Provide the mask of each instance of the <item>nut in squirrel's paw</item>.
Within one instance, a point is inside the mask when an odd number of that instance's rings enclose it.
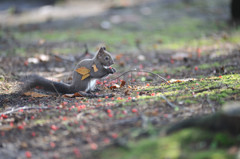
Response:
[[[112,74],[116,72],[116,69],[111,67],[109,67],[108,70],[110,74]]]

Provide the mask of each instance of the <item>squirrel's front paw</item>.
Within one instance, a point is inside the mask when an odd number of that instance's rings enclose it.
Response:
[[[112,74],[116,72],[116,69],[114,68],[109,68],[109,73]]]

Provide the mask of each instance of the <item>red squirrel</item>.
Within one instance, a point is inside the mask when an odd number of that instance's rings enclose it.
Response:
[[[116,73],[115,69],[110,67],[110,66],[115,63],[110,53],[106,51],[105,47],[101,47],[97,52],[95,56],[91,59],[85,59],[79,62],[76,66],[73,73],[73,79],[71,84],[62,83],[49,80],[37,75],[32,75],[28,76],[28,80],[23,84],[22,88],[22,92],[25,92],[36,87],[38,87],[44,90],[61,94],[67,94],[79,92],[79,91],[84,92],[89,92],[94,91],[97,79],[100,79],[110,74]],[[84,68],[91,72],[85,77],[76,70],[80,68]]]

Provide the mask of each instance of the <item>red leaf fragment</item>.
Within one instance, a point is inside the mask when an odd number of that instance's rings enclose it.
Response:
[[[117,133],[113,133],[111,134],[112,138],[116,139],[117,137],[118,139],[118,134]]]
[[[197,52],[196,50],[198,58],[202,57],[201,56],[201,52],[203,51],[199,48],[197,48]]]
[[[4,119],[8,118],[8,116],[4,114],[3,114],[0,116]]]
[[[132,111],[133,113],[137,113],[139,111],[135,108],[133,108]]]
[[[32,157],[32,153],[30,151],[26,151],[25,154],[26,158],[31,158]]]
[[[104,138],[104,140],[103,140],[105,144],[109,144],[110,143],[110,139],[108,138]]]
[[[18,125],[18,127],[16,127],[20,130],[23,130],[24,128],[24,126],[22,125]]]
[[[114,114],[110,113],[107,115],[111,118],[114,116],[112,115]]]
[[[35,137],[37,135],[35,134],[37,133],[33,132],[31,133],[32,137]]]
[[[51,125],[51,129],[55,131],[59,129],[58,128],[56,125]]]
[[[84,129],[84,125],[80,125],[79,127],[82,131]]]
[[[13,127],[14,125],[14,123],[12,122],[10,122],[10,126]]]
[[[54,142],[50,142],[50,144],[51,148],[55,148],[56,144]]]
[[[112,113],[111,109],[107,109],[107,113]]]
[[[90,143],[90,146],[92,150],[97,150],[98,149],[98,145],[95,143]]]
[[[82,155],[81,154],[78,148],[75,147],[73,150],[74,153],[77,158],[81,158]]]
[[[1,132],[1,135],[2,137],[5,136],[5,132]]]
[[[128,111],[124,110],[123,109],[122,114],[126,115],[128,113],[126,112]]]

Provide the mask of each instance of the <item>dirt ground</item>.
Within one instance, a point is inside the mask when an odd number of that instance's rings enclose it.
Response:
[[[55,12],[38,19],[33,19],[31,24],[26,24],[36,12],[30,9],[21,13],[10,13],[2,12],[6,18],[1,20],[1,29],[0,40],[1,44],[0,67],[0,151],[0,158],[99,158],[98,153],[111,147],[116,146],[124,147],[128,142],[159,135],[160,130],[174,123],[191,117],[202,116],[218,112],[227,102],[240,100],[240,52],[239,29],[229,25],[229,15],[226,15],[227,8],[227,0],[216,3],[207,2],[208,9],[203,7],[207,4],[196,1],[184,1],[178,2],[164,1],[140,1],[136,5],[134,0],[131,5],[124,1],[113,3],[106,2],[99,4],[92,1],[86,4],[86,9],[94,4],[99,9],[87,12],[75,9],[70,13],[65,12],[60,17],[58,8],[71,9],[72,3],[61,4],[52,8]],[[49,79],[70,83],[72,71],[77,62],[83,59],[92,57],[97,48],[104,44],[112,53],[115,60],[114,68],[118,69],[116,73],[97,82],[97,86],[100,90],[99,94],[113,93],[115,97],[95,98],[72,97],[50,93],[35,89],[36,94],[18,96],[9,94],[17,90],[28,74],[36,73]],[[196,28],[188,27],[188,20],[183,23],[173,23],[178,19],[186,20],[189,15],[196,17],[204,21],[204,24],[191,20],[191,24],[196,22]],[[214,21],[215,26],[210,25],[204,30],[205,23],[210,23]],[[170,26],[179,24],[179,28],[170,28]],[[88,51],[85,52],[84,44],[88,45]],[[202,14],[210,9],[212,13]],[[88,37],[78,38],[76,34]],[[123,39],[116,37],[121,35],[125,37]],[[38,13],[42,8],[35,9]],[[189,32],[185,31],[185,24]],[[180,42],[176,39],[185,39]],[[203,35],[199,34],[199,29]],[[236,155],[238,151],[232,153]],[[143,33],[139,34],[136,30]]]

